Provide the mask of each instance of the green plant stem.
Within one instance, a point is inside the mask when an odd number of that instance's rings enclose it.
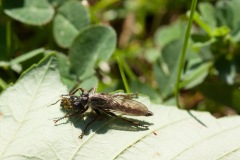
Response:
[[[133,80],[137,80],[137,78],[134,74],[132,70],[130,68],[126,63],[122,63],[123,68],[127,75],[127,77],[128,75],[130,79]]]
[[[11,24],[10,20],[7,21],[6,30],[6,56],[7,54],[6,58],[9,59],[11,58],[11,54],[10,56],[11,52],[10,54],[11,46]]]
[[[186,54],[187,46],[188,46],[188,42],[190,35],[191,28],[193,20],[194,13],[197,5],[197,0],[193,0],[191,6],[191,10],[189,19],[187,28],[185,36],[184,43],[181,53],[180,60],[178,68],[178,72],[177,79],[175,87],[175,92],[174,92],[175,94],[177,106],[180,108],[179,101],[179,90],[181,74],[183,69],[184,62]]]
[[[7,87],[9,85],[1,78],[0,79],[0,89],[1,87],[4,91]]]
[[[122,59],[121,59],[118,57],[117,56],[118,64],[120,72],[124,85],[125,88],[127,93],[130,93],[130,89],[128,84],[127,81],[124,71],[123,67],[123,63]]]

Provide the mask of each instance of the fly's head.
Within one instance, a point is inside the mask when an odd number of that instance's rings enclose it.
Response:
[[[60,105],[62,108],[66,110],[79,111],[84,109],[84,106],[82,104],[82,98],[78,96],[71,96],[69,97],[62,97]]]
[[[73,108],[71,103],[70,98],[64,97],[62,97],[60,105],[63,109],[68,110],[72,110]]]

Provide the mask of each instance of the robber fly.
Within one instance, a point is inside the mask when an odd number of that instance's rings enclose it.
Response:
[[[99,116],[94,119],[87,124],[84,129],[82,133],[79,137],[82,138],[85,133],[87,128],[100,116],[103,114],[106,114],[112,117],[117,117],[122,119],[134,125],[134,126],[141,127],[147,129],[148,129],[148,127],[139,123],[125,118],[117,115],[116,116],[115,112],[122,114],[133,116],[152,116],[153,114],[145,105],[137,101],[133,100],[133,98],[137,98],[139,96],[136,94],[129,94],[117,93],[113,94],[101,93],[97,93],[95,92],[95,88],[93,88],[88,91],[85,90],[81,88],[79,88],[66,95],[62,95],[62,98],[60,99],[56,102],[51,105],[55,105],[58,101],[61,101],[60,106],[61,106],[63,110],[69,111],[70,113],[54,121],[56,123],[61,120],[65,118],[68,118],[79,115],[83,115],[88,109],[89,107]],[[80,90],[81,92],[80,96],[75,96],[74,94]]]

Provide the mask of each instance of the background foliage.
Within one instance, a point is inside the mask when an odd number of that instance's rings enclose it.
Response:
[[[122,1],[116,0],[97,1],[29,0],[9,1],[1,0],[0,39],[0,90],[3,91],[17,80],[24,71],[54,50],[56,54],[62,82],[70,89],[81,85],[88,89],[98,84],[98,92],[109,92],[129,86],[130,92],[138,92],[149,96],[153,102],[171,104],[175,104],[174,92],[177,76],[179,60],[185,36],[191,2],[186,0],[178,1],[156,0],[151,2],[140,0],[136,2],[129,0]],[[211,1],[199,1],[193,18],[194,22],[191,31],[188,48],[180,83],[180,98],[181,106],[188,109],[207,110],[218,116],[239,113],[240,109],[239,73],[240,55],[239,50],[240,32],[240,21],[238,17],[240,10],[240,0],[213,0]],[[123,83],[119,68],[119,63],[127,80]]]

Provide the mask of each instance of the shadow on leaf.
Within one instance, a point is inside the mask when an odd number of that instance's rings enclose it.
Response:
[[[103,134],[107,133],[109,129],[119,130],[124,131],[135,131],[133,132],[140,131],[144,131],[149,129],[147,127],[152,125],[153,124],[145,121],[138,120],[133,118],[126,118],[125,116],[123,120],[121,117],[112,117],[107,115],[103,115],[99,116],[91,112],[89,113],[84,113],[84,119],[82,115],[81,115],[69,118],[66,122],[56,124],[56,125],[60,125],[65,124],[70,122],[71,123],[75,126],[74,127],[81,129],[81,133],[80,134],[83,132],[84,136],[89,135],[90,131],[94,132],[98,134]],[[127,120],[132,121],[135,123],[140,125],[141,126],[133,125],[133,124],[126,121]],[[95,120],[93,123],[88,126],[89,123],[94,120]],[[85,131],[86,126],[87,128]]]

